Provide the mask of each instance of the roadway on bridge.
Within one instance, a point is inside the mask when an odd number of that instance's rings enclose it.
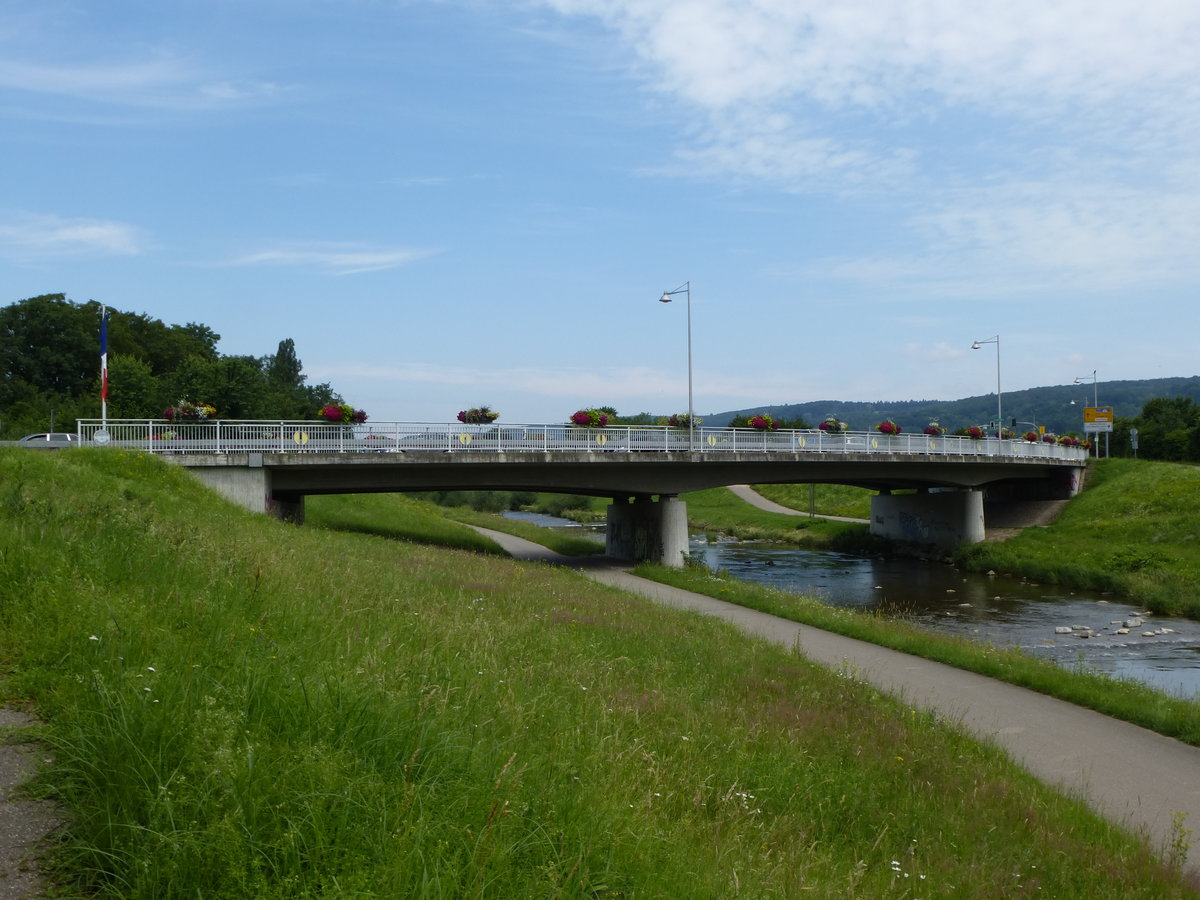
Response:
[[[1175,836],[1175,816],[1183,815],[1185,827],[1200,832],[1200,749],[1157,733],[1006,683],[634,576],[626,565],[607,558],[562,556],[544,547],[504,533],[477,528],[514,557],[573,567],[599,582],[641,595],[666,606],[712,615],[734,624],[746,633],[791,648],[796,646],[805,657],[840,670],[847,667],[856,677],[898,697],[908,704],[937,712],[976,737],[998,745],[1040,780],[1081,798],[1104,817],[1146,834],[1159,850],[1167,848]],[[1200,848],[1194,842],[1188,852],[1187,867],[1200,869]]]

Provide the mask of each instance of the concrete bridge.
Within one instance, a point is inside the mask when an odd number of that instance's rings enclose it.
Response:
[[[81,442],[162,453],[241,505],[291,521],[303,522],[304,496],[320,494],[453,490],[530,490],[609,497],[607,551],[613,557],[681,565],[687,551],[686,509],[679,493],[742,483],[839,483],[872,488],[871,533],[897,540],[946,547],[984,539],[983,489],[1007,499],[1064,499],[1079,490],[1087,452],[1072,446],[942,435],[827,434],[818,430],[760,432],[752,429],[610,426],[602,429],[552,425],[473,426],[424,423],[387,423],[353,427],[315,422],[239,422],[173,423],[151,420],[84,420],[78,425]]]

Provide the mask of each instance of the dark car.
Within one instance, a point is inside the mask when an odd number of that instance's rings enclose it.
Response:
[[[57,449],[74,446],[78,446],[78,436],[73,433],[40,433],[27,435],[16,442],[21,446],[45,449]]]

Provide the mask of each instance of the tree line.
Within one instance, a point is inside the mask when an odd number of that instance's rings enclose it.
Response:
[[[1156,398],[1145,403],[1138,417],[1116,418],[1111,439],[1111,455],[1127,457],[1134,456],[1146,459],[1175,462],[1200,462],[1200,406],[1190,397],[1179,396],[1171,398]],[[1133,433],[1136,429],[1138,448],[1133,448]]]
[[[108,364],[108,415],[112,418],[162,418],[165,409],[183,401],[212,404],[222,419],[313,419],[324,405],[344,402],[328,383],[308,384],[291,338],[280,340],[275,353],[259,357],[219,354],[220,335],[204,324],[169,325],[147,315],[108,308],[107,336]],[[100,418],[100,340],[101,306],[98,302],[74,303],[63,294],[47,294],[22,300],[0,309],[0,439],[9,440],[31,432],[74,430],[77,418]]]

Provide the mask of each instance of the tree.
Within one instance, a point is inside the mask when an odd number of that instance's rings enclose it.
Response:
[[[285,390],[302,387],[306,377],[302,373],[302,365],[296,354],[294,341],[290,338],[280,341],[275,356],[269,357],[264,367],[268,382],[271,386]]]
[[[49,294],[30,298],[0,309],[0,405],[6,406],[19,401],[28,401],[31,392],[67,397],[79,395],[92,383],[99,370],[99,313],[86,311],[66,300],[64,294]]]
[[[1132,455],[1129,437],[1132,428],[1136,428],[1139,433],[1138,456],[1147,459],[1166,461],[1200,461],[1200,407],[1191,397],[1177,396],[1173,398],[1153,398],[1145,403],[1139,416],[1133,419],[1119,418],[1114,425],[1114,442],[1118,453]]]
[[[157,418],[172,401],[165,396],[159,378],[152,373],[149,363],[135,356],[111,356],[109,362],[109,387],[108,415],[115,418]],[[97,380],[95,396],[99,405],[99,385]]]

